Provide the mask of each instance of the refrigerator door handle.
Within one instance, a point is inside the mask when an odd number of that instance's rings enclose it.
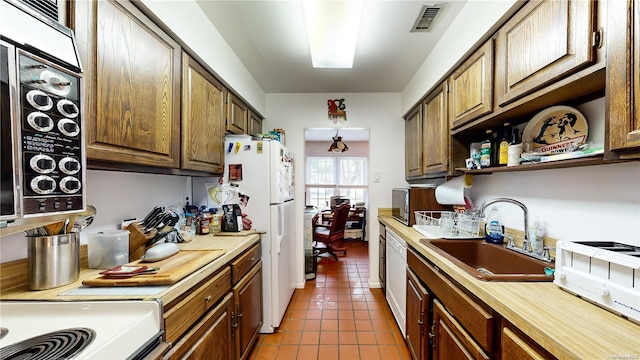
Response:
[[[277,245],[277,253],[280,254],[281,250],[281,245],[282,241],[284,238],[284,216],[283,212],[284,210],[282,205],[278,205],[277,208],[277,225],[278,227],[276,237]]]

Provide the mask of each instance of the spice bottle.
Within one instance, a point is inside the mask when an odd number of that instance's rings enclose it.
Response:
[[[493,131],[489,129],[490,130],[486,130],[486,134],[485,139],[481,144],[480,149],[480,162],[481,168],[487,168],[492,165],[491,161],[492,155],[492,143],[491,139]]]

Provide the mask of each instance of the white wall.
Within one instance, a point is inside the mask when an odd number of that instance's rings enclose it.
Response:
[[[371,225],[377,223],[377,208],[391,206],[391,188],[406,185],[404,178],[404,124],[400,114],[400,93],[358,93],[356,94],[267,94],[266,120],[263,125],[263,130],[282,127],[286,132],[286,146],[296,154],[295,173],[297,199],[304,199],[304,186],[305,170],[304,157],[305,151],[304,128],[370,128],[369,155],[369,207],[368,220]],[[304,201],[296,201],[296,239],[300,239],[296,252],[301,255],[296,259],[297,283],[299,287],[304,287],[304,264],[303,239]],[[379,286],[377,271],[378,265],[378,236],[379,230],[377,226],[369,226],[370,286]],[[347,122],[335,124],[327,118],[327,99],[345,98],[347,117]],[[372,182],[375,172],[380,172],[380,182]]]
[[[191,194],[191,178],[182,176],[143,174],[90,170],[87,173],[87,204],[93,205],[97,211],[92,224],[81,233],[80,244],[86,244],[87,235],[105,230],[118,229],[122,219],[137,218],[141,219],[155,206],[184,205],[184,194]],[[23,233],[2,237],[0,244],[0,262],[2,263],[27,257],[27,242]]]

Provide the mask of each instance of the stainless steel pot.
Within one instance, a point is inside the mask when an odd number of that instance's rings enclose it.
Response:
[[[80,268],[79,243],[79,237],[77,233],[38,237],[28,237],[28,281],[30,290],[43,290],[62,286],[77,280],[79,276]]]

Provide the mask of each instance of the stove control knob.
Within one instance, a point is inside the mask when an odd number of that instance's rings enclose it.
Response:
[[[47,115],[41,112],[32,112],[27,115],[27,121],[30,126],[34,129],[41,132],[47,132],[53,129],[54,125],[54,121]]]
[[[55,168],[56,164],[53,158],[47,155],[41,154],[37,154],[30,159],[30,167],[38,173],[43,174],[51,173]]]
[[[60,188],[64,193],[68,194],[72,194],[76,193],[80,190],[81,186],[80,180],[79,182],[77,178],[70,176],[66,177],[64,177],[60,182]]]
[[[80,168],[80,162],[74,158],[70,157],[65,157],[60,160],[58,165],[61,171],[66,174],[69,175],[73,175],[79,172]]]
[[[75,118],[78,116],[79,112],[78,106],[71,101],[67,99],[63,99],[59,101],[58,100],[57,107],[58,111],[63,115],[69,118]]]
[[[53,178],[45,175],[41,175],[32,179],[30,184],[33,191],[39,194],[43,195],[52,193],[56,188],[56,184]]]
[[[602,285],[596,289],[596,293],[600,296],[603,297],[608,297],[610,296],[610,292],[609,290],[606,286]]]
[[[59,121],[57,125],[58,126],[58,130],[63,134],[68,137],[74,137],[78,135],[80,131],[79,125],[74,122],[74,121],[70,119],[64,118]]]
[[[53,100],[44,92],[40,90],[32,90],[26,93],[26,98],[28,103],[33,107],[38,110],[42,111],[46,111],[50,110],[53,106]]]

